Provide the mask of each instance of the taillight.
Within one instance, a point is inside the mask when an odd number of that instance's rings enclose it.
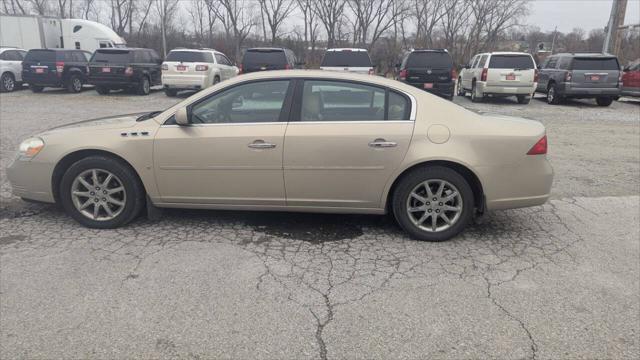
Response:
[[[621,72],[619,73],[618,82],[621,87],[622,85],[623,87],[623,72]]]
[[[570,82],[572,79],[572,73],[571,71],[567,71],[565,75],[565,80],[566,82]]]
[[[169,69],[168,64],[164,63],[162,65],[162,70],[167,70]]]
[[[238,74],[242,74],[243,72],[243,66],[244,65],[240,64],[238,66]]]
[[[62,76],[62,74],[64,70],[64,62],[55,62],[56,70],[58,76]]]
[[[534,80],[532,81],[537,82],[538,82],[539,74],[539,73],[538,69],[534,69]]]
[[[198,71],[207,71],[208,69],[208,65],[196,65],[195,70]]]
[[[481,81],[487,81],[487,78],[488,68],[483,68],[482,70],[481,77]]]
[[[547,146],[548,148],[547,140],[547,136],[545,135],[528,151],[527,155],[540,155],[547,154]]]
[[[408,72],[406,69],[404,69],[400,71],[399,75],[399,79],[402,80],[406,80]]]
[[[285,70],[289,70],[293,68],[292,67],[290,64],[285,64]]]
[[[457,77],[457,72],[455,68],[452,68],[451,73],[451,77],[452,79],[456,79]]]
[[[130,66],[125,68],[125,75],[129,76],[133,75],[134,72],[132,66],[131,68]]]
[[[374,69],[372,68],[370,68],[368,72],[369,75],[374,75],[375,73]]]

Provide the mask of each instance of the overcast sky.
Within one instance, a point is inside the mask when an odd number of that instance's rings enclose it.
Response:
[[[595,28],[604,28],[608,21],[610,15],[612,0],[532,0],[530,7],[531,12],[527,23],[531,25],[537,25],[543,30],[553,30],[556,25],[559,31],[566,32],[570,32],[573,28],[580,27],[588,31]],[[625,24],[636,24],[640,23],[640,0],[628,0],[625,22]]]

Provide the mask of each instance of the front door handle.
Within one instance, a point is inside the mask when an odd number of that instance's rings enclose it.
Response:
[[[257,149],[268,149],[275,148],[276,146],[276,144],[268,143],[263,140],[256,140],[252,143],[248,144],[249,149],[250,148]]]
[[[370,147],[377,148],[387,148],[394,147],[398,146],[396,142],[386,141],[386,140],[382,138],[378,138],[368,144]]]

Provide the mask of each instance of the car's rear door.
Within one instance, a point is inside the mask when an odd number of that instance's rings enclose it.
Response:
[[[618,86],[618,80],[620,69],[618,61],[616,57],[600,57],[574,57],[571,65],[572,77],[572,87],[581,88],[614,88]]]
[[[414,127],[411,114],[411,99],[406,95],[380,87],[359,83],[335,80],[308,79],[298,85],[291,120],[287,128],[284,151],[284,176],[287,198],[287,206],[298,207],[360,208],[367,209],[379,208],[383,191],[393,172],[406,154]]]
[[[163,203],[179,203],[235,205],[265,205],[281,206],[285,204],[285,196],[282,163],[284,137],[291,100],[290,79],[254,81],[235,85],[208,96],[189,107],[189,112],[192,122],[191,126],[179,126],[170,122],[160,127],[154,142],[154,163],[157,184]]]
[[[487,73],[487,86],[497,86],[506,88],[533,87],[535,75],[535,63],[531,55],[525,54],[492,54],[489,61]]]

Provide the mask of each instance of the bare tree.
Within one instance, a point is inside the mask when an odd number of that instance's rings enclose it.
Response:
[[[412,0],[412,8],[416,21],[416,47],[433,47],[433,32],[435,28],[447,14],[447,10],[451,10],[451,7],[447,7],[447,0]]]
[[[318,29],[319,25],[313,7],[314,0],[296,0],[299,9],[303,16],[304,28],[303,38],[304,44],[304,57],[305,61],[309,60],[307,57],[307,52],[309,48],[313,51],[315,51],[316,44],[318,33]]]
[[[162,42],[162,48],[163,56],[166,56],[167,52],[166,35],[168,31],[172,26],[172,20],[175,16],[178,5],[179,0],[161,0],[156,2],[155,8],[160,22]]]
[[[111,26],[117,34],[122,36],[130,23],[132,14],[131,9],[133,5],[133,0],[110,0],[111,12]]]
[[[254,16],[252,16],[252,10],[248,5],[250,2],[246,0],[217,0],[220,6],[218,7],[212,7],[212,10],[223,25],[229,35],[229,29],[233,30],[233,35],[235,46],[235,59],[239,59],[241,54],[241,48],[256,22]]]
[[[4,13],[9,14],[19,14],[23,15],[27,13],[24,6],[22,5],[20,0],[2,0],[3,9]]]
[[[275,44],[278,35],[278,31],[284,20],[293,12],[295,3],[293,0],[258,0],[263,14],[263,18],[265,18],[270,31],[271,39],[270,37],[271,44]]]
[[[336,44],[336,40],[340,40],[339,34],[341,30],[340,28],[342,24],[346,0],[316,0],[313,4],[313,10],[324,27],[327,34],[327,46],[332,48]]]
[[[34,11],[35,11],[37,15],[47,15],[49,11],[48,2],[48,0],[29,0],[29,4],[30,2],[33,10]]]

